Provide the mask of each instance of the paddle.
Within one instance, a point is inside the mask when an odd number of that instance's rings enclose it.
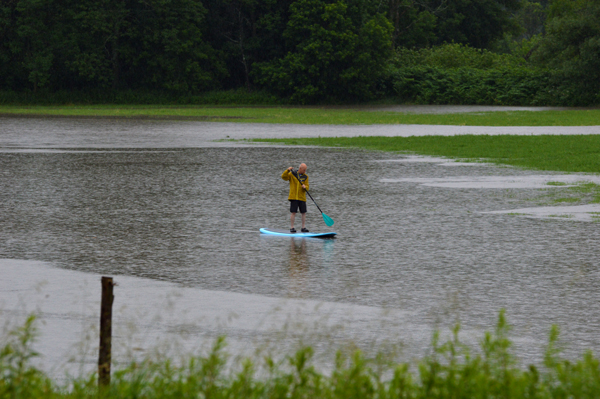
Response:
[[[304,189],[318,209],[321,213],[324,221],[327,226],[331,227],[334,223],[333,219],[332,219],[322,211],[316,202],[308,191],[309,190]],[[302,182],[300,181],[296,171],[292,170],[291,172],[302,186]]]

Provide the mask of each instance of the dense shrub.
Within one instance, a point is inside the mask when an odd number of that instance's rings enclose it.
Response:
[[[533,67],[522,58],[508,54],[499,54],[454,43],[431,48],[417,50],[411,49],[399,49],[392,58],[386,79],[382,84],[382,89],[392,96],[397,97],[400,101],[424,104],[466,104],[489,105],[561,105],[560,98],[556,97],[557,84],[551,70]]]
[[[516,69],[495,69],[485,70],[466,67],[447,69],[436,67],[414,66],[397,69],[390,73],[388,85],[392,95],[396,96],[403,102],[412,102],[422,104],[466,104],[489,105],[539,105],[556,104],[552,97],[551,74],[544,70],[534,70],[522,68]]]
[[[419,49],[415,49],[401,48],[397,49],[391,61],[391,65],[397,68],[405,67],[422,66],[437,67],[447,69],[460,68],[464,67],[480,69],[498,69],[510,67],[524,67],[528,65],[523,58],[509,54],[499,54],[483,49],[478,49],[461,44],[455,43],[451,43],[438,46]]]

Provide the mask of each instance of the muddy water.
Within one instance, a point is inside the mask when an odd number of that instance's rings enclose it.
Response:
[[[573,357],[586,349],[600,350],[600,278],[597,246],[600,235],[597,223],[566,220],[533,219],[492,212],[532,207],[541,190],[555,190],[561,187],[540,188],[540,175],[554,182],[561,176],[481,164],[453,164],[440,160],[406,159],[399,155],[338,149],[249,146],[210,143],[202,133],[203,124],[128,121],[4,119],[0,141],[0,258],[45,262],[58,268],[92,274],[122,275],[179,285],[202,291],[252,295],[256,298],[296,299],[356,306],[356,314],[369,314],[363,309],[393,309],[411,314],[402,327],[406,338],[460,321],[467,330],[491,329],[500,308],[506,308],[520,355],[526,361],[538,360],[551,324],[560,324],[568,355]],[[288,166],[307,162],[313,197],[336,222],[337,240],[303,240],[266,237],[257,233],[260,227],[286,228],[288,224],[287,187],[279,175]],[[264,126],[210,124],[210,130],[224,136],[260,135]],[[316,231],[326,228],[315,207],[309,203],[309,229]],[[414,341],[407,338],[409,356],[423,354],[428,337]],[[480,182],[489,176],[494,185],[444,185],[439,182]],[[349,324],[358,336],[373,333],[367,324]],[[243,309],[248,296],[230,300]],[[501,184],[513,178],[521,183],[513,187]],[[5,300],[12,294],[7,287],[0,292]],[[21,277],[35,282],[34,271]],[[228,330],[212,327],[212,336]],[[391,334],[390,329],[375,328],[383,335]]]

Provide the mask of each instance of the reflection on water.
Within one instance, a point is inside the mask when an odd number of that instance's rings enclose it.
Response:
[[[292,297],[305,298],[307,295],[307,284],[309,283],[307,280],[309,269],[309,258],[307,252],[306,238],[298,238],[290,237],[289,274],[291,284],[290,291]]]
[[[105,136],[98,121],[86,126],[79,136],[65,129],[69,121],[61,121],[64,141],[56,125],[46,138],[43,121],[35,120],[26,135],[29,143],[67,143],[77,136],[76,147],[87,151],[0,152],[0,258],[47,261],[66,269],[103,274],[122,274],[166,281],[208,290],[253,294],[277,298],[296,297],[350,304],[393,308],[415,313],[420,321],[431,326],[448,326],[459,318],[465,327],[488,328],[493,325],[499,308],[504,307],[517,335],[530,339],[520,350],[526,356],[541,349],[552,322],[560,325],[572,354],[587,348],[600,350],[600,300],[597,247],[600,234],[597,223],[528,219],[484,212],[535,207],[531,199],[540,195],[540,188],[480,189],[423,186],[413,179],[443,179],[470,176],[524,176],[544,173],[489,166],[448,166],[419,162],[372,162],[401,157],[396,154],[321,148],[229,147],[178,148],[173,146],[203,132],[190,127],[200,125],[172,123],[164,132],[149,127],[144,136],[132,120]],[[337,240],[264,239],[258,231],[259,227],[284,228],[288,226],[287,188],[279,176],[284,167],[306,161],[311,171],[311,190],[322,209],[336,221]],[[317,210],[309,203],[307,224],[312,232],[326,229]],[[111,151],[98,151],[84,146],[88,139],[95,147],[97,137],[116,138]],[[16,131],[0,138],[0,146],[21,142]],[[76,132],[84,122],[79,121],[70,127]],[[417,330],[412,324],[405,326],[409,332]]]

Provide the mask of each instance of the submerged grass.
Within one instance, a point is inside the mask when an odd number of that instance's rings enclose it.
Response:
[[[461,135],[448,137],[440,136],[410,137],[345,137],[323,138],[281,139],[259,139],[254,141],[283,143],[294,145],[304,145],[336,147],[347,147],[396,152],[409,152],[426,155],[460,158],[483,159],[487,162],[544,170],[600,173],[600,135],[542,135],[538,136],[488,135]]]
[[[566,197],[562,198],[557,198],[552,201],[555,203],[569,203],[578,202],[582,199],[575,197]]]
[[[513,355],[509,338],[510,327],[502,310],[494,332],[485,333],[478,348],[473,349],[459,340],[459,326],[454,328],[452,339],[441,344],[438,333],[434,334],[430,354],[413,365],[381,362],[376,359],[368,359],[358,350],[348,357],[338,352],[332,372],[320,372],[312,362],[313,349],[307,347],[287,356],[283,362],[277,362],[269,357],[260,362],[247,359],[232,363],[227,361],[223,339],[218,339],[211,352],[204,356],[191,357],[180,365],[170,360],[156,361],[140,361],[114,373],[110,387],[98,390],[95,374],[79,378],[60,385],[30,364],[35,354],[31,348],[34,331],[33,318],[12,334],[0,348],[0,398],[74,398],[255,398],[284,399],[355,398],[359,399],[414,398],[585,398],[599,397],[600,389],[600,361],[589,351],[576,361],[561,359],[558,343],[558,328],[552,328],[542,365],[521,366]]]
[[[253,106],[163,105],[75,105],[53,106],[32,106],[0,105],[0,115],[86,117],[110,117],[192,119],[202,120],[291,124],[328,124],[343,125],[372,124],[420,124],[443,125],[484,126],[587,126],[600,125],[600,109],[549,111],[510,111],[475,113],[435,114],[415,114],[370,110],[364,108],[316,107],[264,106]]]
[[[586,196],[587,197],[591,197],[590,203],[600,203],[600,185],[596,184],[597,183],[586,182],[573,187],[569,187],[570,191],[578,195]]]
[[[578,202],[582,204],[591,204],[600,203],[600,185],[590,182],[583,181],[573,184],[569,184],[561,182],[547,182],[548,186],[557,187],[550,190],[543,190],[544,194],[536,198],[530,199],[538,201],[540,205],[552,205],[560,203],[573,203]]]

